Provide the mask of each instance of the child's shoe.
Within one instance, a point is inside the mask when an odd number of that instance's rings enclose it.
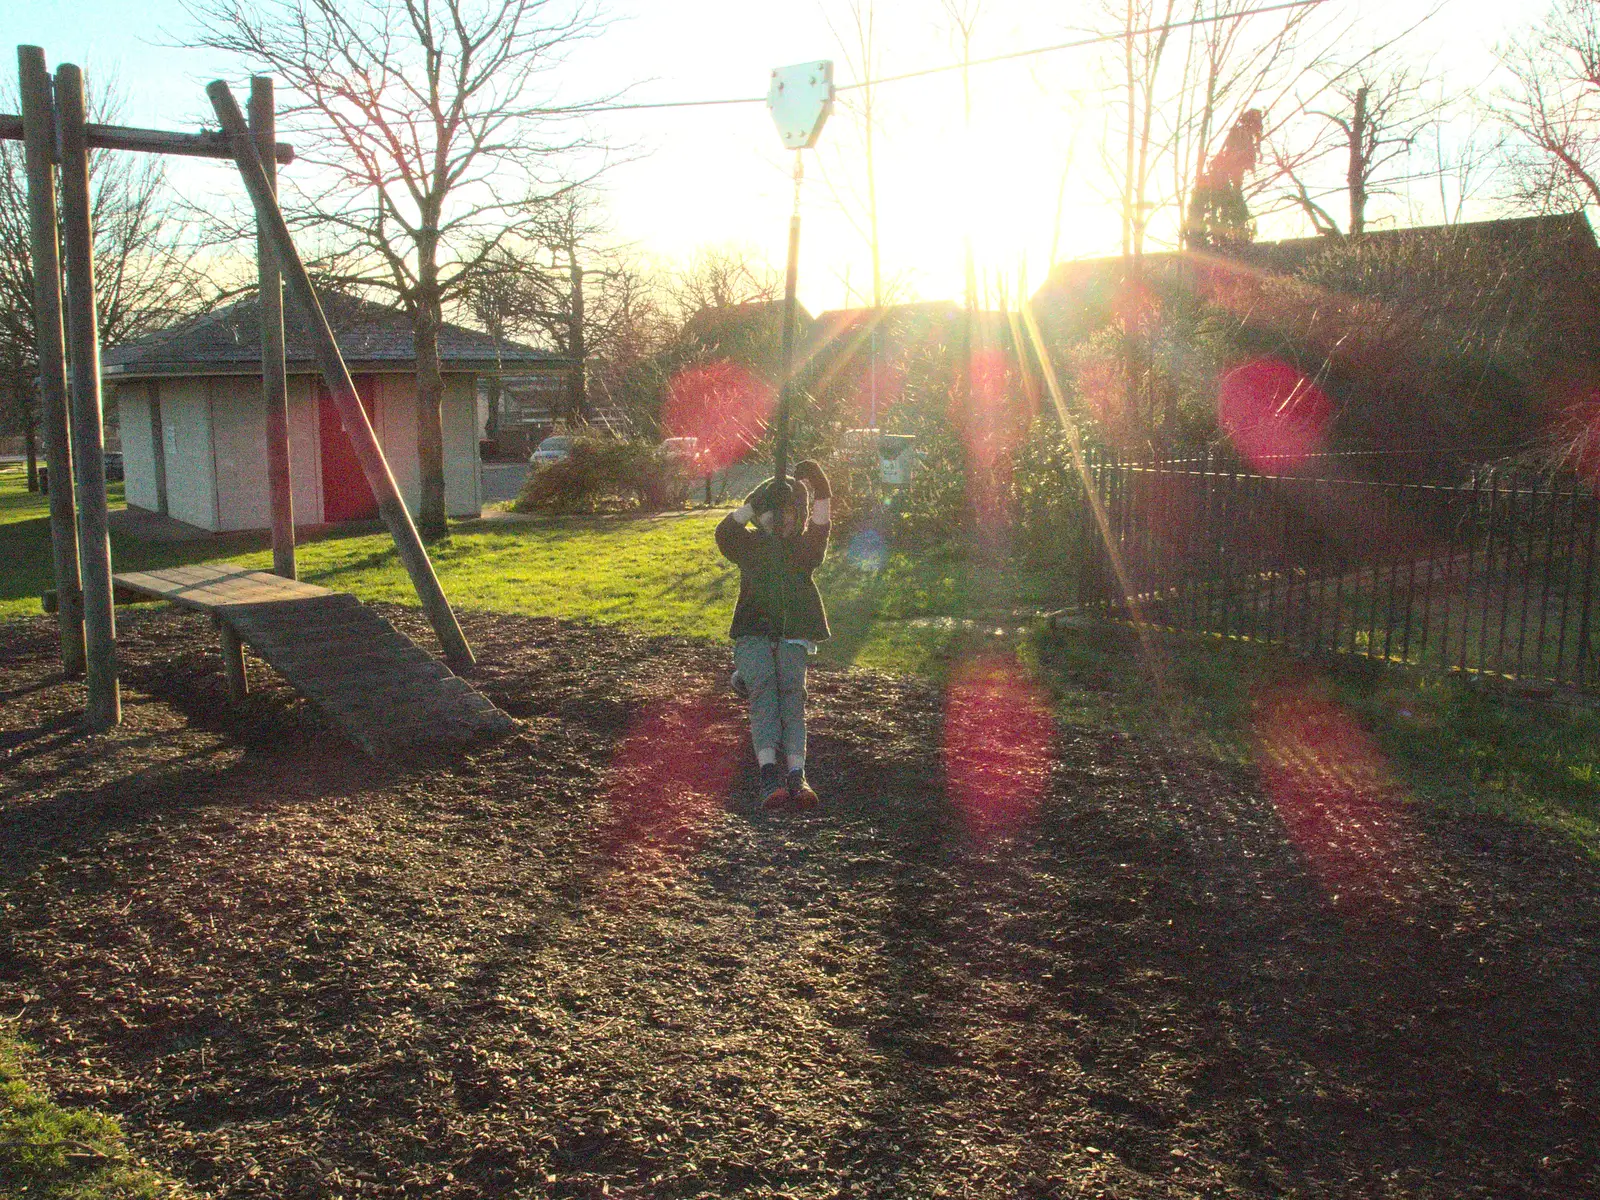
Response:
[[[795,810],[804,811],[816,808],[819,802],[818,795],[808,782],[803,768],[795,768],[788,772],[786,784],[789,803]]]
[[[785,808],[790,805],[790,790],[782,772],[776,763],[761,765],[758,786],[764,808],[770,811]]]
[[[731,674],[729,682],[732,691],[741,698],[748,700],[750,696],[750,691],[748,683],[736,668]]]

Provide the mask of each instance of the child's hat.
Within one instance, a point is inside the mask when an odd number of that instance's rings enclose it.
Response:
[[[798,498],[805,512],[810,512],[810,490],[804,481],[790,478],[780,481],[770,476],[750,494],[746,502],[756,514],[779,511],[794,498]]]

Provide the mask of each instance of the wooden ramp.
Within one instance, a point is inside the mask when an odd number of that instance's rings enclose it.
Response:
[[[220,630],[231,691],[241,696],[247,688],[240,642],[247,644],[364,751],[377,758],[425,747],[448,748],[502,735],[514,728],[513,719],[352,595],[231,565],[196,565],[151,571],[117,574],[114,581],[121,591],[171,602],[210,614]]]

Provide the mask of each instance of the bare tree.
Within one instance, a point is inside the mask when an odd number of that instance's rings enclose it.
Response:
[[[1436,186],[1441,224],[1453,225],[1460,223],[1467,205],[1496,178],[1503,163],[1506,144],[1505,133],[1479,121],[1461,138],[1446,142],[1447,121],[1439,120],[1433,123],[1427,151],[1427,168],[1424,174]]]
[[[616,363],[641,354],[640,346],[658,339],[658,328],[664,320],[662,286],[628,245],[616,244],[593,196],[574,188],[557,199],[542,206],[527,241],[498,246],[467,291],[468,306],[477,320],[495,339],[528,338],[562,354],[573,364],[566,411],[569,420],[585,418],[594,408],[589,399],[591,381],[606,380],[600,392],[603,403],[610,404],[617,374]]]
[[[437,339],[445,308],[460,298],[502,243],[527,233],[548,180],[584,146],[568,122],[581,109],[556,103],[553,76],[574,44],[597,34],[602,26],[593,7],[545,0],[185,0],[198,26],[196,44],[236,54],[255,70],[276,74],[290,95],[280,124],[316,171],[294,173],[300,191],[291,198],[298,222],[334,231],[359,248],[365,260],[355,281],[390,291],[410,314],[416,350],[417,445],[421,486],[419,528],[432,537],[446,532],[440,404],[443,390]]]
[[[118,346],[204,309],[217,300],[219,290],[190,262],[188,224],[178,216],[162,159],[100,151],[91,156],[91,212],[94,229],[98,319],[103,346]],[[0,424],[24,436],[30,489],[37,487],[38,372],[34,323],[34,286],[27,209],[27,182],[20,145],[0,141]],[[114,123],[119,109],[114,87],[90,98],[95,121]]]
[[[1313,12],[1308,7],[1273,15],[1268,23],[1251,15],[1251,0],[1198,0],[1193,15],[1209,19],[1190,35],[1179,90],[1172,102],[1172,194],[1178,210],[1186,214],[1182,240],[1187,245],[1198,231],[1194,225],[1193,195],[1217,159],[1239,160],[1239,146],[1230,153],[1226,142],[1237,135],[1248,112],[1260,114],[1255,142],[1270,136],[1276,124],[1294,114],[1282,104],[1292,82],[1304,75],[1319,58],[1314,52],[1308,62],[1300,50]],[[1240,201],[1247,207],[1258,189],[1247,181],[1241,184]]]
[[[1368,200],[1392,190],[1384,175],[1386,167],[1406,158],[1429,130],[1436,127],[1448,103],[1442,92],[1429,99],[1429,82],[1407,67],[1387,69],[1372,61],[1339,71],[1318,88],[1338,104],[1308,111],[1324,123],[1316,138],[1287,154],[1280,146],[1275,157],[1279,178],[1320,235],[1340,236],[1339,222],[1324,203],[1334,188],[1318,190],[1307,181],[1325,164],[1337,161],[1343,168],[1343,189],[1346,202],[1345,233],[1357,237],[1366,230]]]
[[[1502,57],[1515,83],[1501,99],[1499,113],[1522,143],[1512,157],[1512,198],[1539,211],[1569,210],[1600,203],[1600,7],[1592,0],[1559,0],[1538,27],[1504,51]]]
[[[747,247],[728,245],[701,248],[681,269],[674,273],[666,285],[672,306],[681,320],[703,309],[726,308],[745,303],[776,300],[784,294],[782,274],[757,252]]]
[[[963,109],[963,128],[970,144],[972,117],[972,100],[970,70],[972,44],[979,21],[983,14],[983,0],[940,0],[951,25],[953,37],[960,50]],[[964,283],[965,309],[969,314],[976,309],[978,285],[970,224],[972,213],[963,213]]]

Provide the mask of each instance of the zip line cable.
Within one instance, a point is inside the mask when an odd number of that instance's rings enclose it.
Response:
[[[921,69],[879,78],[836,85],[835,93],[894,83],[981,66],[991,65],[1060,51],[1116,42],[1135,37],[1290,10],[1318,6],[1327,0],[1285,0],[1282,2],[1240,12],[1216,14],[1154,25],[1139,29],[1091,36],[1071,41]],[[571,115],[613,112],[740,105],[766,103],[767,96],[582,106],[564,111]]]

